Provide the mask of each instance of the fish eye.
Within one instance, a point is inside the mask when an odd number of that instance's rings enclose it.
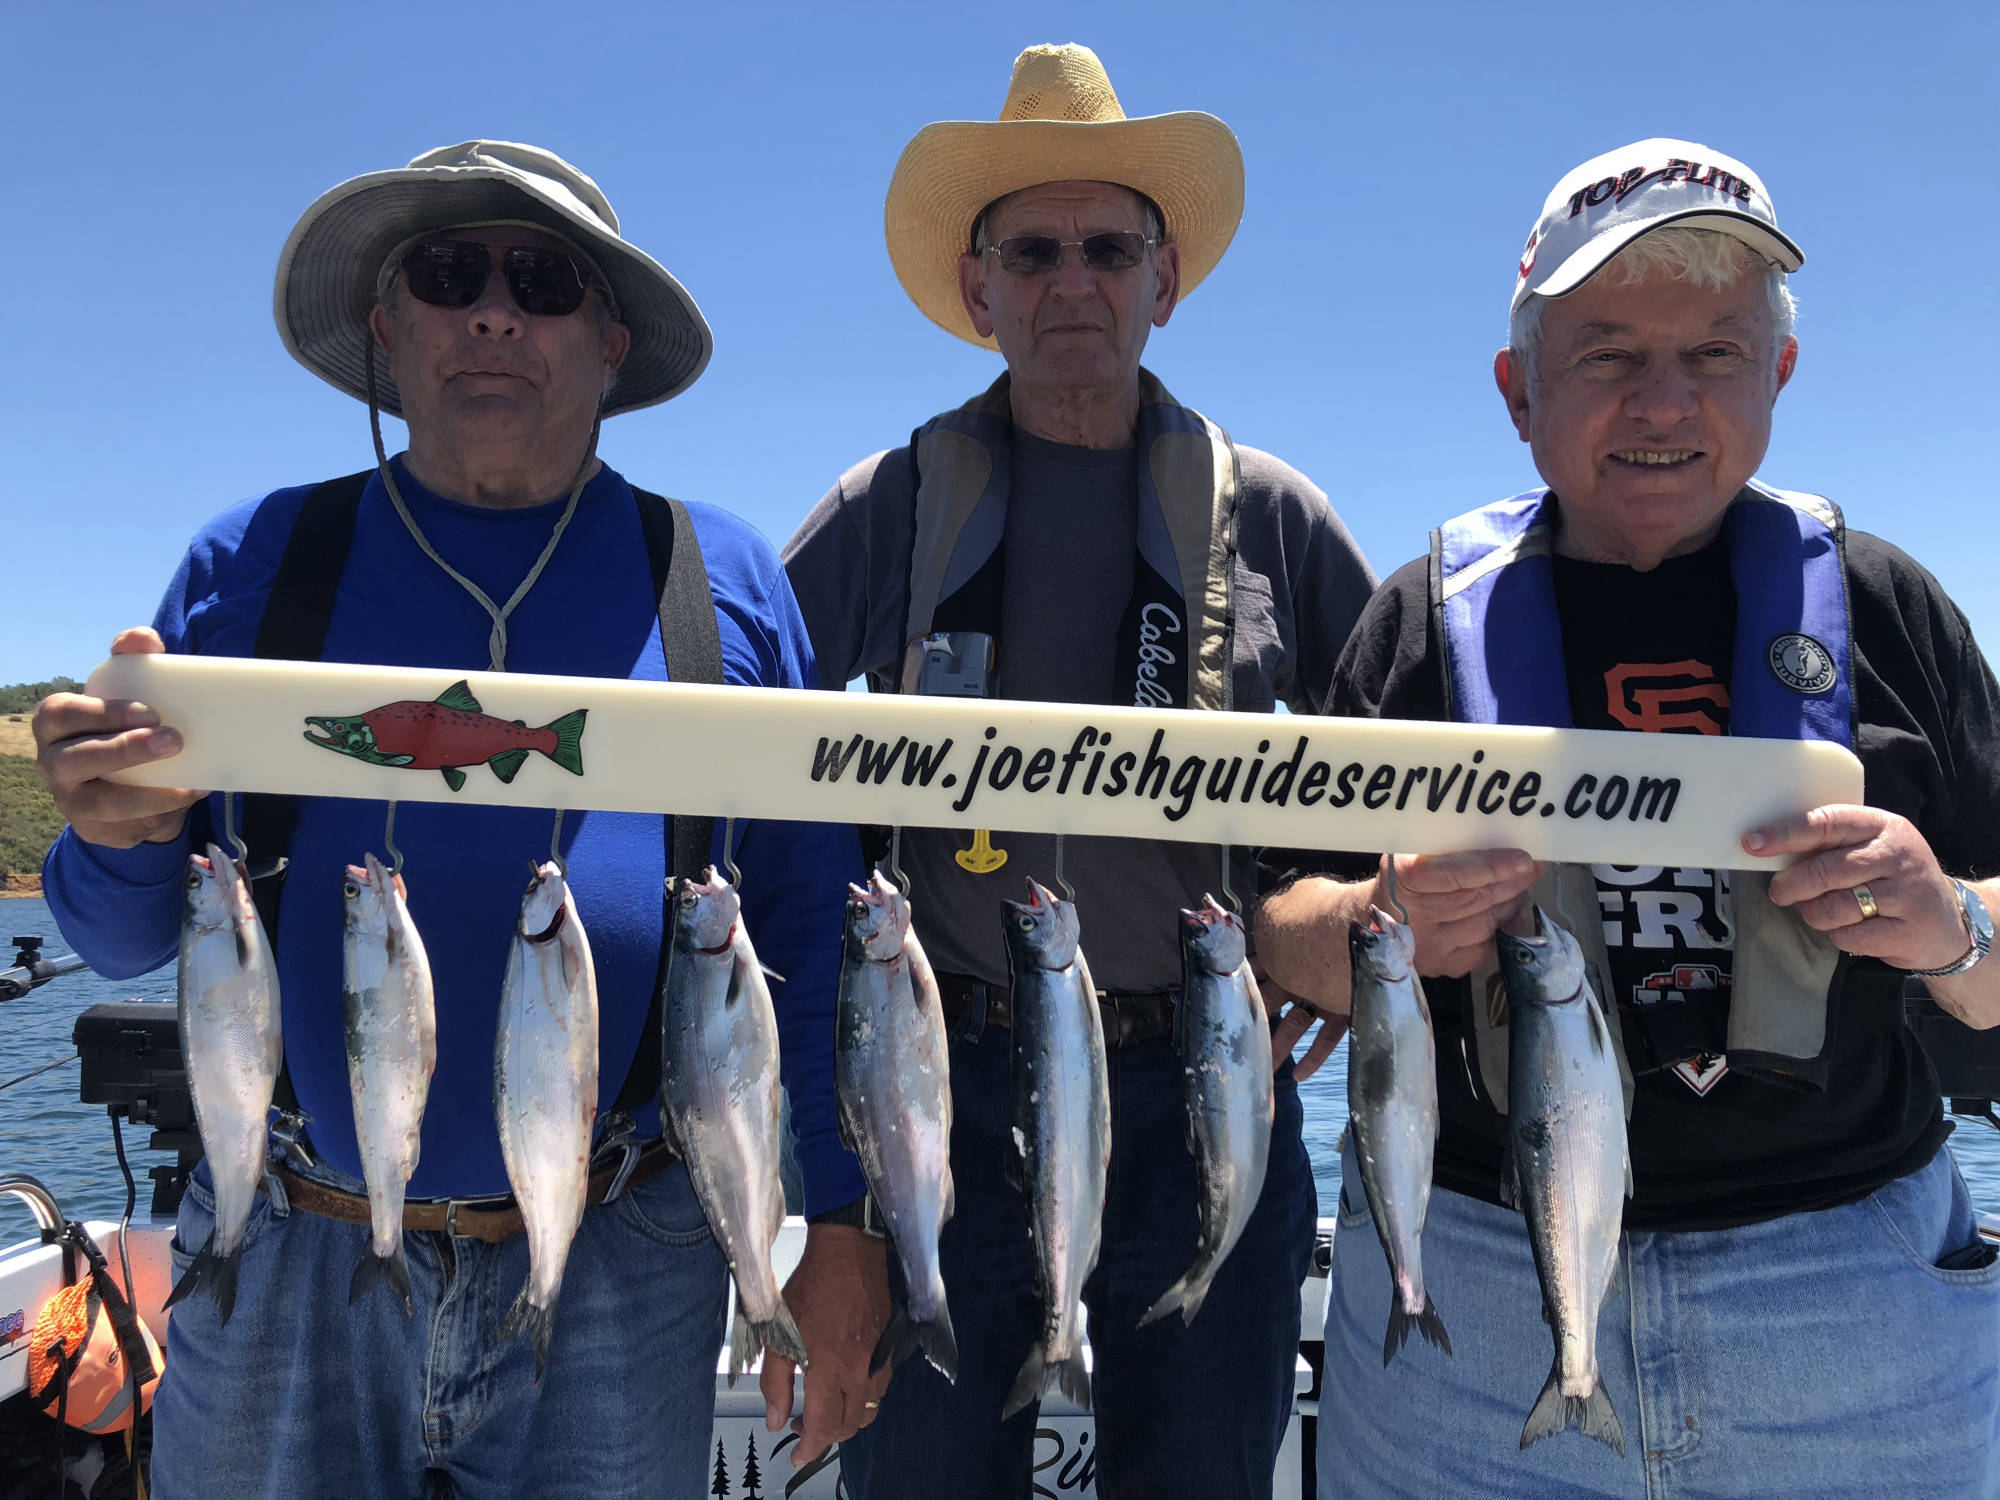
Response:
[[[188,873],[185,880],[185,888],[191,891],[199,889],[201,882],[201,877],[199,872],[191,869]]]
[[[1033,919],[1030,915],[1023,914],[1017,918],[1017,924],[1022,931],[1026,932],[1032,930],[1035,924]]]
[[[357,899],[359,894],[359,886],[351,879],[343,881],[343,891],[345,896],[350,899]]]

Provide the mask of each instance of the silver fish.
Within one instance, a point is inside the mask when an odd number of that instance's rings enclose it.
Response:
[[[1244,1230],[1260,1196],[1266,1172],[1274,1110],[1270,1039],[1264,1004],[1246,958],[1246,934],[1240,919],[1205,895],[1201,909],[1179,913],[1183,979],[1180,1020],[1188,1148],[1195,1158],[1200,1189],[1196,1256],[1189,1270],[1156,1301],[1137,1326],[1144,1327],[1179,1307],[1185,1325],[1198,1314],[1214,1278]]]
[[[1624,1454],[1625,1438],[1598,1371],[1596,1338],[1600,1309],[1616,1271],[1624,1199],[1631,1193],[1631,1173],[1620,1074],[1603,1010],[1589,983],[1576,940],[1535,908],[1537,937],[1526,940],[1503,931],[1496,937],[1509,1014],[1509,1156],[1503,1191],[1522,1206],[1555,1346],[1553,1369],[1523,1428],[1521,1447],[1572,1426]]]
[[[938,1238],[955,1207],[950,1155],[952,1112],[947,1034],[935,977],[914,929],[906,896],[876,872],[866,889],[850,885],[837,1009],[835,1059],[836,1097],[842,1135],[859,1159],[904,1274],[905,1304],[895,1309],[874,1350],[871,1373],[918,1350],[948,1379],[956,1382],[957,1348],[939,1263]]]
[[[1106,1051],[1096,992],[1082,951],[1075,908],[1030,879],[1028,903],[1004,902],[1003,923],[1012,972],[1012,1134],[1018,1157],[1008,1162],[1025,1195],[1044,1323],[1002,1410],[1003,1421],[1039,1399],[1052,1379],[1080,1406],[1090,1405],[1090,1383],[1082,1360],[1081,1290],[1098,1259],[1111,1141]]]
[[[500,1329],[501,1340],[525,1334],[535,1351],[538,1381],[543,1370],[567,1256],[585,1209],[591,1141],[598,1097],[598,1001],[590,946],[562,871],[552,862],[538,865],[523,900],[510,949],[502,993],[495,1052],[495,1108],[505,1170],[524,1219],[529,1245],[530,1273]]]
[[[412,1308],[409,1274],[403,1250],[402,1220],[406,1185],[418,1163],[423,1114],[436,1059],[436,1024],[432,979],[425,948],[408,910],[399,882],[369,853],[362,868],[347,867],[344,883],[343,996],[348,1072],[356,1133],[371,1210],[372,1238],[350,1281],[350,1305],[385,1276],[408,1313]]]
[[[709,869],[703,881],[669,882],[674,928],[663,1001],[662,1114],[666,1133],[680,1151],[711,1229],[729,1261],[737,1292],[730,1356],[731,1384],[761,1348],[806,1363],[803,1341],[778,1286],[770,1254],[785,1213],[780,1170],[780,1089],[778,1028],[765,976],[740,918],[740,899],[731,884]]]
[[[186,871],[178,975],[178,1013],[191,1093],[213,1186],[216,1227],[167,1300],[171,1306],[202,1287],[211,1290],[225,1325],[233,1310],[244,1232],[266,1168],[270,1106],[283,1055],[279,984],[275,962],[242,867],[211,842],[204,854],[191,854]]]
[[[1425,1287],[1420,1244],[1431,1190],[1433,1157],[1440,1126],[1435,1065],[1435,1042],[1428,1005],[1414,967],[1414,938],[1408,926],[1372,905],[1369,925],[1351,925],[1352,991],[1349,1073],[1350,1133],[1375,1227],[1391,1272],[1394,1288],[1382,1355],[1385,1368],[1406,1342],[1412,1328],[1449,1356],[1450,1339]]]

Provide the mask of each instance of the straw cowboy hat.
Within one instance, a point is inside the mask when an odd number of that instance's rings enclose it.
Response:
[[[885,230],[892,264],[906,293],[932,321],[962,339],[990,349],[998,346],[977,334],[961,301],[957,266],[977,216],[995,199],[1044,182],[1083,180],[1114,182],[1146,194],[1161,210],[1168,235],[1180,246],[1183,299],[1214,268],[1232,240],[1242,215],[1244,183],[1241,152],[1233,133],[1214,115],[1190,111],[1128,120],[1094,51],[1078,44],[1032,46],[1018,56],[998,121],[934,122],[915,135],[899,159],[885,203]]]
[[[631,349],[604,402],[604,416],[661,403],[692,385],[713,351],[710,330],[693,299],[661,265],[621,238],[617,216],[595,181],[550,151],[508,142],[477,140],[424,153],[404,168],[356,176],[325,193],[299,219],[281,251],[274,294],[275,318],[286,348],[310,370],[346,393],[366,400],[367,320],[386,259],[417,236],[454,227],[511,222],[542,228],[568,241],[593,262],[611,289],[618,319],[632,331]],[[380,409],[400,416],[400,399],[383,360],[377,360],[377,388]]]

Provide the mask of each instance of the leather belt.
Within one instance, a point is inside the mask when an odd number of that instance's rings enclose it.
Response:
[[[405,1202],[403,1230],[447,1233],[490,1243],[500,1243],[524,1232],[524,1220],[517,1202],[511,1196],[469,1200],[448,1199]],[[301,1177],[281,1163],[272,1166],[292,1206],[337,1221],[367,1226],[372,1222],[368,1199]],[[657,1174],[678,1160],[678,1152],[663,1142],[655,1142],[644,1149],[623,1184],[625,1190]],[[620,1172],[620,1163],[591,1174],[585,1204],[591,1207],[603,1202]]]
[[[1115,1048],[1172,1037],[1177,990],[1142,992],[1100,990],[1097,995],[1107,1048]],[[1011,987],[983,982],[966,975],[939,972],[936,976],[947,1025],[958,1029],[978,1022],[984,1025],[1011,1028],[1013,1020]]]

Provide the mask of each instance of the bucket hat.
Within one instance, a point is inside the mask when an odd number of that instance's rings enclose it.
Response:
[[[998,120],[936,122],[919,131],[901,154],[885,202],[885,230],[891,262],[906,293],[932,321],[962,339],[992,350],[995,341],[978,335],[961,301],[958,270],[974,221],[988,205],[1012,192],[1049,182],[1080,180],[1112,182],[1143,193],[1160,208],[1167,234],[1180,246],[1182,298],[1212,271],[1235,235],[1243,210],[1244,178],[1240,146],[1226,124],[1197,110],[1128,119],[1095,52],[1075,43],[1029,47],[1018,56]]]
[[[542,228],[568,241],[592,261],[612,291],[618,318],[632,331],[631,349],[603,403],[605,416],[661,403],[685,390],[700,375],[712,352],[711,332],[694,300],[665,268],[621,237],[617,216],[595,181],[550,151],[514,142],[476,140],[425,152],[404,168],[359,175],[331,189],[310,206],[291,231],[280,256],[274,294],[274,314],[285,347],[306,367],[347,394],[366,400],[367,323],[380,272],[391,254],[424,233],[477,224],[518,223]],[[400,416],[400,397],[379,361],[376,380],[380,409]]]

